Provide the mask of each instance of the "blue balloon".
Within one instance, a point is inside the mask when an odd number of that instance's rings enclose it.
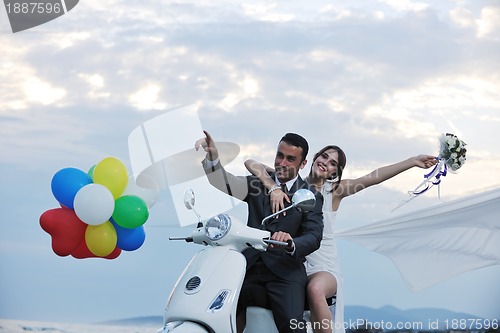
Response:
[[[116,223],[113,219],[109,219],[114,226],[117,234],[117,247],[125,251],[133,251],[141,247],[145,240],[145,230],[143,225],[131,229],[122,227]]]
[[[51,184],[51,189],[54,196],[62,206],[73,209],[74,199],[77,192],[84,186],[89,184],[93,182],[90,176],[85,172],[81,170],[76,168],[68,167],[69,168],[64,168],[55,173],[52,179]]]

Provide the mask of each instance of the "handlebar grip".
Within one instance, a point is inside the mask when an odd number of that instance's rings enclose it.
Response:
[[[193,242],[193,238],[191,237],[169,237],[169,240],[183,240],[187,242]]]
[[[283,246],[291,246],[291,241],[287,242],[283,242],[270,239],[263,239],[264,242],[268,244],[278,245]]]

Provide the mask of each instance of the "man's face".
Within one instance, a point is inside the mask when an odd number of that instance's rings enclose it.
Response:
[[[281,141],[278,146],[274,165],[276,172],[276,176],[282,184],[292,179],[297,175],[299,170],[305,166],[307,162],[306,160],[302,161],[302,148],[291,145],[285,142]]]

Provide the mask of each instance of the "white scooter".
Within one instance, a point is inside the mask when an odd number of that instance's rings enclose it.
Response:
[[[164,326],[156,333],[225,333],[236,333],[236,310],[239,296],[246,270],[246,260],[241,252],[250,246],[265,252],[268,244],[287,245],[288,243],[271,240],[269,231],[249,227],[239,219],[225,214],[219,214],[202,222],[200,216],[194,209],[195,198],[192,190],[188,189],[185,194],[184,201],[186,207],[195,212],[199,220],[198,225],[190,237],[178,238],[170,238],[170,240],[182,240],[207,246],[194,256],[181,274],[173,288],[167,301],[164,312]],[[307,211],[313,209],[315,202],[315,195],[309,190],[302,189],[295,192],[290,206],[265,218],[262,223],[279,214],[294,207]],[[271,332],[272,327],[264,332]],[[248,325],[245,332],[249,332]]]

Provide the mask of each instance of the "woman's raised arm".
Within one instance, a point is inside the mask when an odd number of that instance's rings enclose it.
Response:
[[[379,184],[411,168],[416,167],[427,169],[437,164],[438,160],[434,156],[428,155],[418,155],[399,162],[394,164],[388,165],[374,170],[368,174],[359,178],[342,180],[335,192],[335,194],[341,198],[354,194],[364,189],[373,185]]]
[[[284,202],[286,201],[290,204],[290,200],[287,195],[283,192],[279,186],[277,186],[276,182],[269,174],[274,172],[274,169],[261,163],[251,159],[249,159],[244,162],[245,166],[250,173],[258,178],[263,184],[267,190],[270,195],[270,201],[272,213],[274,213],[284,208]]]

